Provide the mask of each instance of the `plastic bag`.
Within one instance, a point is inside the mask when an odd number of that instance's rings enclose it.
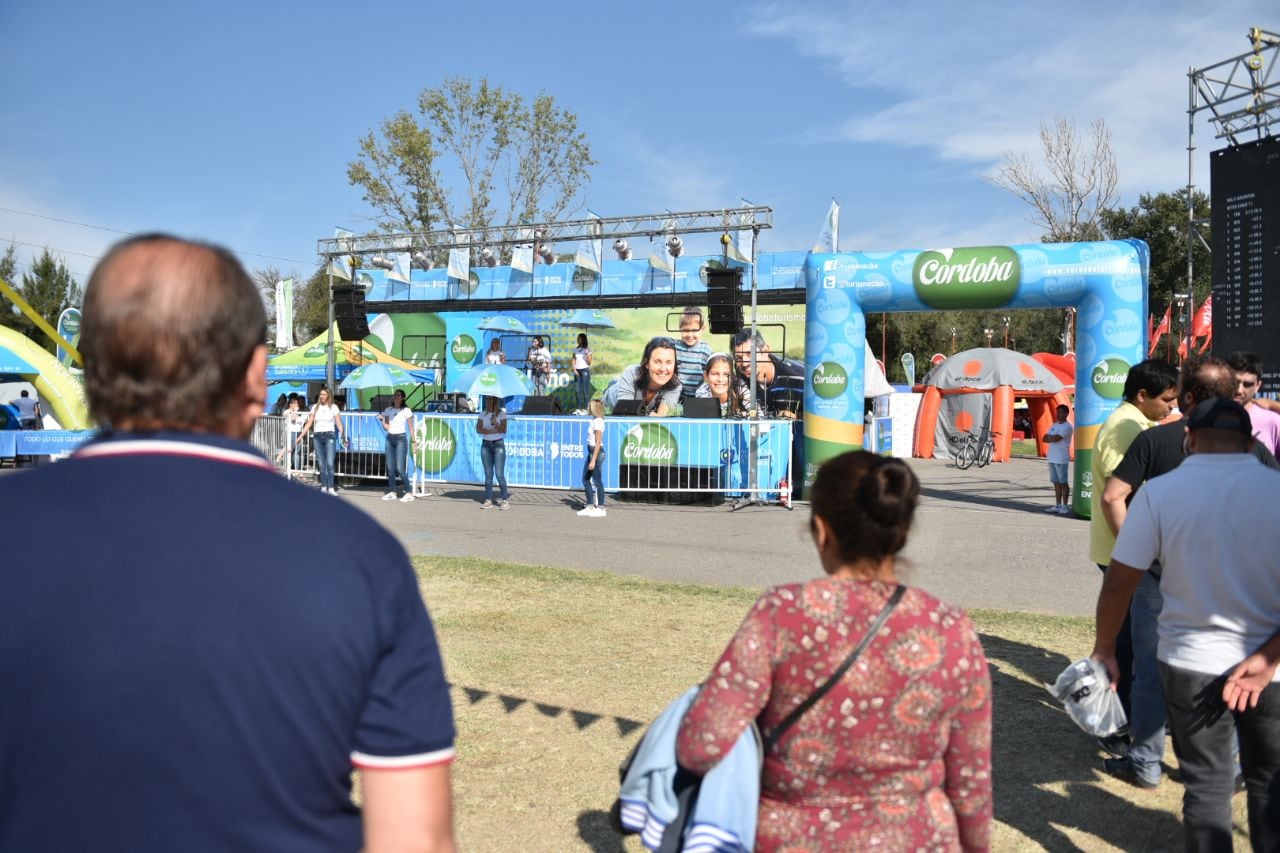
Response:
[[[1083,730],[1092,735],[1101,737],[1114,734],[1127,726],[1127,720],[1118,695],[1111,687],[1107,671],[1101,662],[1090,658],[1086,658],[1072,664],[1062,671],[1053,685],[1045,685],[1050,692],[1063,703],[1068,715]]]

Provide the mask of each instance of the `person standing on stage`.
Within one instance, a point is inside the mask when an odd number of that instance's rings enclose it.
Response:
[[[223,248],[152,233],[116,244],[97,265],[85,287],[81,347],[89,412],[105,428],[63,462],[0,478],[6,529],[19,530],[0,561],[0,804],[0,851],[123,850],[142,853],[260,850],[455,850],[450,774],[455,735],[450,694],[436,637],[408,556],[399,541],[363,512],[287,481],[248,441],[266,401],[266,317],[260,294],[234,254]],[[307,540],[306,558],[280,558],[281,537],[301,529]],[[362,806],[353,804],[352,767],[359,769]]]
[[[545,346],[544,339],[540,336],[535,336],[528,350],[526,362],[528,367],[530,377],[533,382],[536,395],[541,396],[547,393],[549,379],[552,368],[552,357],[549,349]]]
[[[588,408],[592,393],[591,378],[591,366],[593,358],[593,353],[589,346],[588,339],[584,332],[577,335],[577,345],[573,353],[573,358],[572,362],[575,375],[576,413],[585,413]]]

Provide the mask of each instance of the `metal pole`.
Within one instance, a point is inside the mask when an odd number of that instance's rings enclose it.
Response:
[[[749,464],[749,484],[752,490],[751,500],[758,500],[758,450],[760,406],[758,396],[757,361],[757,340],[758,283],[756,271],[758,254],[759,232],[758,226],[753,225],[753,235],[751,273],[751,286],[750,391],[752,404]]]
[[[334,395],[335,373],[335,344],[334,335],[335,313],[333,294],[332,258],[330,260],[328,274],[328,309],[326,373],[326,385],[328,389],[331,401]]]
[[[1187,234],[1186,258],[1187,280],[1187,290],[1194,302],[1193,277],[1193,241],[1195,237],[1195,218],[1193,188],[1194,184],[1194,125],[1197,108],[1197,99],[1195,81],[1195,69],[1191,68],[1188,73],[1189,91],[1188,130]],[[1190,353],[1190,343],[1188,343],[1188,356]]]

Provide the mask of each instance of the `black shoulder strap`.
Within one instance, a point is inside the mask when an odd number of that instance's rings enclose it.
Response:
[[[822,698],[843,676],[865,651],[888,618],[905,593],[906,585],[899,584],[877,617],[859,643],[834,672],[831,677],[772,730],[763,737],[763,755],[769,752],[787,730]]]

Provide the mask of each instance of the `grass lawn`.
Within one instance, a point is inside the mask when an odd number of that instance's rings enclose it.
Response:
[[[458,836],[463,849],[479,851],[545,851],[590,850],[605,853],[643,850],[635,838],[620,838],[608,827],[606,813],[617,792],[617,765],[639,737],[643,726],[685,688],[703,679],[756,596],[756,591],[661,583],[606,574],[523,566],[464,558],[416,558],[422,591],[437,625],[452,686],[459,734],[455,786]],[[1101,775],[1101,755],[1091,739],[1073,725],[1042,686],[1092,647],[1092,620],[997,611],[973,611],[991,665],[994,688],[995,850],[1181,850],[1180,785],[1167,779],[1156,791],[1143,791]],[[1236,796],[1237,850],[1246,850],[1243,795]]]

